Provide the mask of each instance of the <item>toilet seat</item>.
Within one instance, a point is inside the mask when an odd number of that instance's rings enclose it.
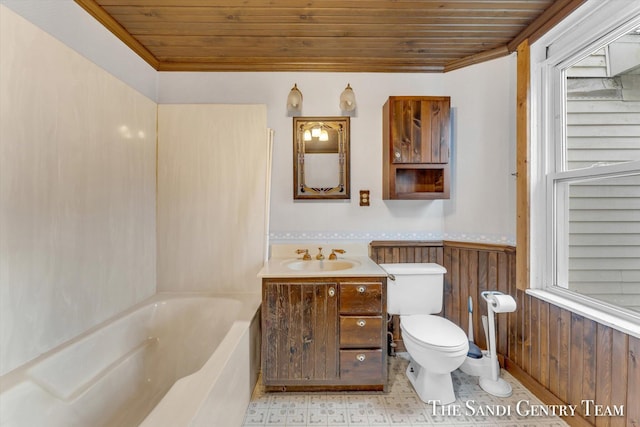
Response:
[[[409,335],[417,343],[424,347],[430,348],[442,352],[458,352],[468,347],[468,338],[461,328],[447,319],[436,315],[406,315],[400,317],[400,325],[404,335]]]

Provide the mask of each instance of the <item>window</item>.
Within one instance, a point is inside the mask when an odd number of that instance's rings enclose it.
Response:
[[[532,258],[532,285],[567,298],[640,323],[640,8],[623,1],[591,2],[574,19],[532,47],[532,93],[534,106],[531,123],[541,125],[532,127]]]

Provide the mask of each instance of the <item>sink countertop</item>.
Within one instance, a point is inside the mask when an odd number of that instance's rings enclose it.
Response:
[[[339,256],[337,261],[356,261],[356,265],[351,268],[339,270],[297,270],[287,267],[288,263],[298,261],[302,263],[307,262],[312,262],[319,263],[315,259],[311,261],[302,261],[301,257],[277,258],[271,258],[263,267],[258,274],[258,278],[298,278],[321,277],[384,277],[388,274],[377,264],[367,256]],[[329,264],[336,261],[326,259],[320,262]]]

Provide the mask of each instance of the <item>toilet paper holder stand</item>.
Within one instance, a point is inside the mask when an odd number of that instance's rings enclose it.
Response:
[[[512,296],[503,293],[499,291],[482,291],[481,295],[486,302],[489,308],[495,313],[502,313],[511,312],[515,311],[516,305],[515,301]],[[500,306],[498,299],[505,301],[506,303],[504,307]],[[498,311],[497,308],[501,308]]]
[[[495,322],[494,317],[496,312],[502,313],[515,311],[516,307],[515,300],[510,296],[498,291],[484,291],[480,293],[482,297],[487,303],[489,331],[489,357],[491,360],[490,366],[492,371],[490,376],[480,376],[479,383],[480,387],[486,392],[499,397],[509,397],[512,393],[512,386],[499,376],[499,366],[497,362],[496,339]],[[505,303],[503,305],[499,304],[497,296]],[[498,311],[494,310],[499,307]]]

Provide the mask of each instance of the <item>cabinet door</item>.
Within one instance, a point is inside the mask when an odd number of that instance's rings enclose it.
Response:
[[[295,384],[303,384],[307,381],[335,380],[339,377],[338,355],[338,288],[336,283],[319,283],[305,282],[291,283],[265,282],[263,286],[263,369],[264,385]]]
[[[416,97],[414,98],[406,98],[392,99],[390,107],[391,147],[391,162],[395,164],[420,164],[424,163],[437,164],[449,163],[449,145],[450,119],[449,115],[450,101],[447,97]]]

